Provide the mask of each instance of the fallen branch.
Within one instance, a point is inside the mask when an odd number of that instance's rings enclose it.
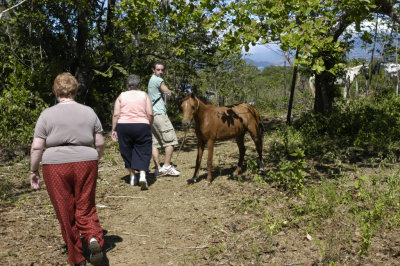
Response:
[[[149,235],[143,235],[130,233],[126,232],[122,232],[123,234],[130,235],[138,236],[143,237],[149,237]]]
[[[143,197],[139,197],[127,196],[106,196],[106,198],[132,198],[143,199]]]
[[[97,204],[96,207],[99,208],[111,208],[107,206],[106,205],[98,204]]]
[[[209,248],[209,246],[202,246],[198,247],[186,247],[182,248],[174,247],[159,247],[159,249],[172,249],[176,250],[185,249],[202,249]]]

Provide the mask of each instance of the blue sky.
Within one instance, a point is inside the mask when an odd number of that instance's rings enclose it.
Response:
[[[282,53],[277,44],[269,44],[267,45],[258,45],[250,47],[249,51],[247,52],[243,51],[244,57],[252,60],[258,62],[268,62],[272,64],[273,65],[283,65],[284,57],[283,59]]]
[[[248,58],[256,62],[268,62],[272,65],[282,66],[284,60],[282,52],[277,45],[273,44],[272,45],[268,44],[269,45],[260,45],[252,46],[248,52],[243,51],[244,58]],[[349,56],[352,58],[361,58],[370,59],[370,53],[361,47],[356,45],[356,47],[350,51]],[[381,48],[378,43],[377,48]]]
[[[268,62],[272,65],[283,65],[284,59],[282,53],[277,44],[264,44],[250,47],[250,50],[246,53],[243,49],[244,58],[248,58],[256,62]],[[361,46],[364,45],[360,39],[361,34],[355,31],[354,24],[348,27],[346,31],[351,34],[356,41],[355,47],[349,52],[349,57],[354,58],[363,58],[369,60],[371,56],[370,50],[371,46],[367,50],[362,48]],[[385,36],[389,34],[390,30],[387,25],[380,19],[378,22],[378,30],[380,35]],[[370,22],[366,22],[361,25],[362,30],[373,31],[375,23]],[[376,46],[378,50],[382,49],[383,42],[379,40]],[[377,52],[375,52],[375,56],[378,56]]]

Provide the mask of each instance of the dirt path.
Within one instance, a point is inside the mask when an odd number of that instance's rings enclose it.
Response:
[[[194,185],[187,185],[186,180],[192,177],[196,155],[196,140],[192,130],[188,136],[187,141],[178,158],[174,154],[173,161],[181,172],[181,177],[160,177],[156,179],[150,176],[150,187],[148,191],[143,191],[128,184],[128,177],[121,158],[108,139],[106,153],[100,164],[97,197],[98,214],[105,233],[105,250],[109,265],[305,265],[320,264],[324,248],[322,240],[328,236],[335,227],[326,225],[326,235],[313,235],[312,241],[306,232],[307,226],[301,228],[295,223],[286,227],[288,214],[286,210],[290,208],[292,200],[271,186],[257,184],[252,178],[252,174],[247,171],[240,180],[230,180],[228,177],[237,161],[237,148],[235,143],[230,141],[219,143],[215,149],[214,160],[214,172],[215,180],[211,186],[204,186],[204,180]],[[16,165],[3,167],[1,192],[8,191],[7,200],[1,201],[0,210],[0,265],[66,265],[67,256],[56,218],[43,183],[40,191],[31,191],[26,173],[27,161]],[[399,265],[396,257],[387,254],[388,250],[398,238],[394,233],[383,237],[384,241],[371,248],[372,257],[367,261],[369,265]],[[356,241],[353,249],[350,238],[344,260],[350,265],[355,265],[357,256]],[[247,159],[256,157],[253,144],[247,136]],[[200,176],[206,176],[205,152]],[[333,250],[342,248],[339,246],[328,249]],[[181,140],[184,132],[178,132]],[[332,225],[339,221],[331,221]]]
[[[208,265],[210,261],[210,252],[215,255],[223,248],[218,236],[227,234],[227,226],[233,226],[233,230],[239,230],[233,221],[238,220],[247,224],[245,214],[238,214],[238,206],[244,197],[256,188],[248,182],[241,182],[227,179],[237,160],[237,148],[235,143],[229,141],[217,144],[214,159],[214,170],[216,178],[212,186],[206,187],[203,182],[188,186],[186,182],[193,174],[196,152],[196,140],[193,131],[189,131],[185,145],[176,159],[177,151],[174,155],[173,161],[181,172],[181,177],[160,177],[156,179],[149,175],[150,187],[149,191],[142,191],[137,187],[133,187],[128,184],[128,177],[119,154],[108,141],[106,153],[99,166],[99,177],[96,202],[100,221],[105,232],[105,249],[110,265]],[[12,265],[21,264],[66,264],[67,257],[57,221],[43,182],[40,191],[32,191],[29,187],[24,166],[9,166],[3,176],[13,190],[9,197],[17,200],[1,203],[1,235],[3,239],[0,243],[0,264]],[[255,157],[254,144],[251,143],[247,153]],[[200,176],[206,174],[205,153]],[[183,132],[178,132],[179,137],[183,138]]]
[[[236,162],[236,144],[228,141],[219,145],[215,158],[215,171],[219,171],[223,174],[217,177],[212,186],[206,187],[203,182],[188,186],[186,182],[193,174],[196,152],[194,134],[190,131],[185,145],[178,158],[174,154],[174,162],[181,171],[181,177],[160,177],[156,179],[150,176],[150,189],[146,191],[140,191],[139,187],[132,187],[127,184],[128,180],[125,170],[116,170],[111,167],[104,166],[101,170],[101,178],[98,196],[98,205],[108,206],[99,209],[100,218],[104,229],[108,231],[105,237],[110,238],[107,255],[111,265],[180,265],[184,264],[193,265],[209,264],[209,249],[218,249],[219,242],[214,234],[224,234],[226,220],[246,219],[237,215],[236,211],[238,202],[245,196],[249,183],[241,183],[228,179],[228,174]],[[204,156],[201,175],[205,175],[206,161]],[[121,168],[122,161],[118,156],[116,168]],[[183,133],[179,132],[181,139]]]

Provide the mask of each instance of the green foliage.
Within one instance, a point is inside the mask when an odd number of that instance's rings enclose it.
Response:
[[[255,101],[256,107],[257,108],[264,113],[272,114],[275,116],[280,116],[287,113],[289,98],[289,93],[291,81],[293,73],[293,67],[273,66],[263,68],[262,72],[255,76],[257,87],[257,94],[258,96]],[[307,78],[309,74],[303,73],[298,75],[297,86],[294,93],[293,113],[301,113],[308,109],[312,109],[313,99],[310,92]]]
[[[208,92],[214,92],[215,95],[212,100],[214,104],[221,105],[228,105],[240,102],[257,102],[261,96],[260,93],[264,89],[257,81],[257,77],[259,72],[256,67],[251,65],[241,58],[240,53],[233,54],[226,58],[224,54],[218,53],[214,59],[216,63],[197,72],[197,78],[192,79],[192,84],[197,90],[199,94],[205,94]]]
[[[311,185],[304,188],[300,200],[293,200],[293,223],[306,224],[313,230],[317,231],[321,230],[326,231],[325,223],[339,222],[342,226],[335,226],[335,228],[347,228],[349,234],[354,238],[354,232],[358,232],[358,253],[360,257],[367,255],[370,248],[373,243],[373,239],[378,232],[391,230],[394,227],[398,228],[400,224],[398,224],[400,211],[398,207],[400,203],[400,192],[399,171],[392,172],[385,168],[380,170],[377,175],[369,176],[359,174],[354,181],[350,176],[343,177],[337,180],[328,179],[324,179],[316,185]],[[335,241],[342,241],[342,245],[347,246],[346,240],[346,236],[337,236],[343,240],[337,239]],[[332,251],[327,250],[328,253]]]
[[[258,169],[258,163],[256,158],[252,157],[247,159],[246,164],[247,171],[249,171],[254,174],[257,173]]]
[[[22,87],[12,87],[3,91],[0,98],[0,117],[1,121],[0,136],[0,144],[2,148],[10,149],[21,145],[26,147],[32,140],[35,123],[43,109],[47,107],[47,106],[39,96],[38,93],[33,93]]]
[[[256,103],[256,108],[260,110],[265,113],[272,114],[276,116],[277,116],[287,111],[287,107],[288,97],[281,95],[276,91],[274,92],[270,93],[275,95],[270,95],[263,97],[260,98]]]
[[[335,214],[338,207],[342,204],[346,204],[348,195],[340,190],[337,182],[324,179],[320,185],[316,186],[311,186],[304,189],[302,194],[304,201],[304,205],[296,205],[295,210],[298,215],[309,217],[313,217],[314,220],[318,225],[322,219],[332,218]]]
[[[383,227],[400,226],[397,222],[399,211],[398,207],[400,203],[399,197],[400,195],[399,171],[388,174],[380,174],[379,176],[373,176],[369,177],[365,176],[359,176],[354,182],[354,187],[357,197],[362,204],[353,210],[358,220],[361,231],[359,253],[361,257],[366,254],[371,245],[372,238],[374,237],[376,231]],[[386,169],[382,169],[382,173],[386,172]]]
[[[123,75],[128,76],[128,74],[126,70],[119,64],[119,63],[111,65],[105,72],[97,71],[99,70],[94,70],[95,73],[104,77],[111,78],[113,75],[113,69],[115,69],[122,73]]]
[[[303,1],[291,0],[285,1],[275,0],[263,2],[251,0],[237,1],[214,1],[216,6],[213,16],[210,20],[211,28],[217,28],[224,32],[221,50],[225,51],[242,45],[248,51],[250,45],[257,43],[270,43],[274,41],[278,41],[281,49],[286,52],[295,50],[297,55],[293,64],[303,67],[316,74],[316,89],[322,97],[316,97],[315,111],[328,116],[337,91],[334,85],[335,76],[344,68],[345,55],[355,43],[346,32],[347,27],[355,23],[357,32],[361,32],[360,24],[365,21],[372,21],[375,17],[371,14],[380,13],[393,19],[392,12],[397,6],[390,2],[380,1],[317,1],[311,0]]]
[[[142,90],[146,90],[146,86],[151,74],[151,64],[156,60],[165,61],[167,68],[165,78],[167,87],[175,90],[182,79],[196,76],[195,69],[204,66],[214,59],[218,44],[211,32],[205,29],[205,20],[204,9],[199,3],[150,0],[138,1],[115,1],[106,5],[101,1],[37,1],[25,2],[26,8],[19,7],[5,14],[0,21],[0,63],[2,67],[0,71],[0,92],[14,84],[36,93],[49,104],[55,99],[49,88],[57,74],[67,71],[74,74],[80,84],[77,101],[90,106],[96,111],[106,129],[111,121],[112,105],[124,86],[126,75],[132,73],[140,75],[142,80]],[[212,62],[218,65],[224,58],[220,58]]]
[[[277,183],[279,187],[280,187],[296,194],[301,194],[306,176],[305,168],[306,170],[306,164],[304,156],[304,152],[299,148],[296,148],[294,152],[289,155],[294,159],[291,160],[283,159],[278,163],[277,169],[271,170],[268,173],[269,178],[273,181]]]
[[[15,199],[10,198],[9,196],[10,192],[13,187],[13,185],[11,181],[7,178],[2,178],[2,179],[0,183],[0,202],[5,202],[7,201],[9,203]]]
[[[241,211],[245,212],[249,211],[248,212],[256,213],[262,209],[264,204],[266,203],[264,199],[262,199],[251,197],[246,197],[241,201],[239,206],[238,207]]]
[[[282,158],[296,158],[299,154],[301,157],[303,142],[303,136],[298,132],[289,127],[281,129],[278,129],[272,140],[270,142],[270,155],[273,160],[279,160]]]
[[[275,235],[275,234],[280,232],[282,228],[283,228],[286,221],[279,217],[275,217],[271,214],[267,212],[264,216],[265,221],[264,222],[264,232],[269,236]]]
[[[352,146],[365,148],[372,147],[378,151],[389,150],[400,141],[400,120],[398,114],[400,111],[400,100],[392,95],[382,95],[358,100],[354,99],[350,103],[338,102],[334,105],[334,109],[330,117],[325,117],[311,113],[304,114],[295,124],[295,127],[301,132],[304,142],[305,151],[309,153],[327,151],[322,146],[331,145],[327,143],[335,142],[338,147],[345,147]]]

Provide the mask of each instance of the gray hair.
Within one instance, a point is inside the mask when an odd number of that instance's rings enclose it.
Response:
[[[132,74],[128,76],[126,84],[129,89],[138,89],[140,82],[140,77],[137,75]]]

